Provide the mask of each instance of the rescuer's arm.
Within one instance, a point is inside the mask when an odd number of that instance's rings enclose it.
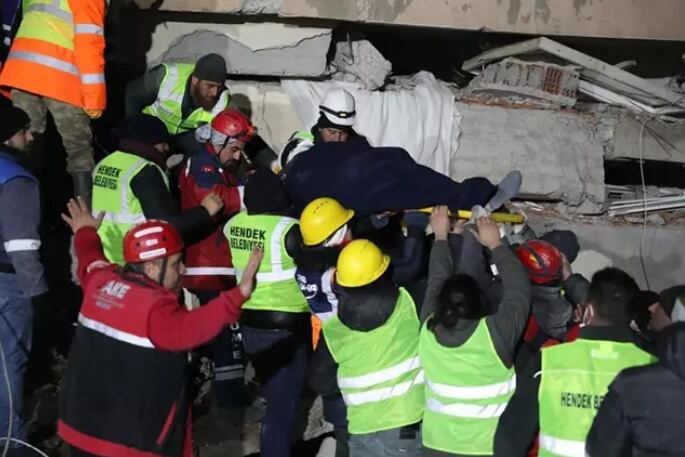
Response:
[[[100,117],[106,106],[105,63],[105,48],[104,23],[106,8],[105,0],[68,0],[73,14],[74,26],[74,56],[80,79],[83,99],[83,107],[90,117],[95,118]]]
[[[494,452],[493,457],[527,457],[530,446],[535,439],[538,430],[539,418],[538,392],[540,383],[541,355],[539,352],[521,376],[517,376],[517,383],[516,390],[499,420],[494,442]]]
[[[165,67],[161,65],[153,68],[140,77],[129,82],[126,87],[125,100],[125,108],[126,118],[142,112],[144,108],[154,103],[156,99],[162,82],[166,73]]]
[[[75,236],[73,241],[75,253],[78,261],[78,267],[77,274],[82,287],[84,287],[91,274],[103,268],[111,268],[115,267],[106,258],[104,254],[102,244],[97,232],[105,213],[100,213],[97,217],[93,217],[88,210],[87,203],[79,196],[77,200],[71,199],[67,205],[68,214],[62,214],[62,218],[70,227]]]
[[[435,240],[431,250],[429,264],[429,272],[426,293],[421,312],[421,320],[424,321],[434,312],[438,304],[438,297],[446,280],[454,273],[454,262],[448,240],[450,225],[446,206],[439,206],[434,209],[431,218],[431,226],[435,235]]]
[[[239,318],[242,304],[250,297],[255,285],[255,277],[263,256],[263,251],[255,249],[252,254],[238,286],[228,291],[222,292],[218,297],[199,308],[189,311],[180,305],[177,300],[166,298],[156,303],[150,313],[149,322],[149,336],[157,348],[172,351],[186,351],[202,345],[210,341],[218,335],[224,326],[237,322]]]

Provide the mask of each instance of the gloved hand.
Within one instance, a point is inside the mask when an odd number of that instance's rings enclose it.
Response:
[[[102,116],[103,112],[103,110],[92,110],[86,109],[85,111],[89,118],[92,119],[98,119]]]

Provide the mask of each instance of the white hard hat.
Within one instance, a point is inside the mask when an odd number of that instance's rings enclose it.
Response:
[[[321,113],[333,124],[343,126],[350,126],[354,125],[355,119],[355,99],[349,92],[343,89],[336,89],[327,93],[319,107]]]

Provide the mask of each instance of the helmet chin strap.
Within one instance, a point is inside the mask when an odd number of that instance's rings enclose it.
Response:
[[[161,270],[160,273],[159,278],[157,282],[162,286],[164,286],[164,280],[166,275],[166,271],[168,264],[168,257],[164,257],[162,260]]]

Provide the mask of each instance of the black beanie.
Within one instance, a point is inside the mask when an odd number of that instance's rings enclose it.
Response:
[[[247,181],[244,191],[244,202],[249,215],[258,214],[282,212],[289,209],[291,205],[291,201],[289,196],[281,179],[268,169],[258,169]]]
[[[196,77],[201,80],[209,81],[223,84],[226,81],[227,75],[226,63],[224,57],[216,53],[212,53],[203,56],[197,60],[193,74]]]
[[[152,146],[162,143],[167,143],[169,139],[169,135],[166,127],[164,123],[156,117],[145,114],[137,114],[125,119],[119,123],[115,129],[114,133],[117,139],[117,144],[124,140],[130,140]]]
[[[22,129],[28,128],[30,124],[30,120],[27,114],[22,110],[8,103],[0,103],[0,143],[3,143],[11,138]]]
[[[553,230],[541,236],[539,239],[547,242],[552,245],[565,255],[569,262],[569,263],[573,263],[576,259],[580,250],[580,246],[577,237],[574,232],[567,230]]]

